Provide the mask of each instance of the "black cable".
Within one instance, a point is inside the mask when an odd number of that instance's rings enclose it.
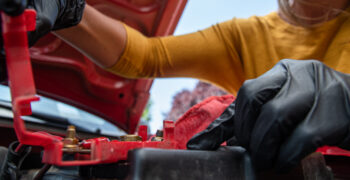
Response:
[[[50,169],[51,165],[49,164],[44,164],[44,165],[35,176],[33,179],[34,180],[41,180],[47,171]]]

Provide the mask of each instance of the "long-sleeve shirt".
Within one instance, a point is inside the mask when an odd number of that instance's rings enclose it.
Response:
[[[187,77],[196,78],[216,85],[224,89],[233,94],[236,94],[239,88],[246,79],[255,78],[272,68],[279,60],[288,58],[299,60],[314,59],[319,60],[336,70],[345,73],[350,73],[350,19],[347,14],[340,14],[335,18],[320,25],[310,28],[306,28],[289,24],[281,19],[277,13],[274,12],[268,15],[260,17],[254,16],[247,19],[241,19],[235,18],[200,31],[185,35],[176,36],[147,38],[132,28],[125,26],[127,31],[127,42],[126,47],[122,55],[115,65],[108,69],[112,72],[128,78],[182,77]]]

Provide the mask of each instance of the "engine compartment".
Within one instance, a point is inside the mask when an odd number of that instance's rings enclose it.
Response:
[[[109,74],[94,66],[86,58],[50,35],[29,52],[26,40],[26,32],[33,29],[35,25],[35,12],[28,10],[20,16],[12,17],[2,14],[7,67],[8,71],[12,98],[13,124],[2,125],[4,140],[2,145],[9,145],[8,149],[1,147],[0,152],[0,159],[3,163],[1,175],[5,179],[124,179],[253,179],[257,177],[269,179],[273,178],[298,179],[302,177],[334,177],[347,178],[348,167],[344,163],[348,158],[343,156],[326,157],[327,163],[332,164],[332,174],[320,152],[313,158],[307,159],[297,168],[287,174],[277,174],[273,172],[256,173],[250,161],[249,155],[243,148],[226,146],[216,151],[192,151],[186,150],[186,143],[193,135],[205,129],[234,100],[233,96],[212,97],[193,107],[177,121],[164,121],[163,130],[159,131],[155,136],[149,137],[146,126],[137,126],[140,114],[148,98],[148,92],[151,80],[128,80]],[[44,131],[38,131],[36,125],[29,129],[23,118],[32,115],[31,102],[41,100],[37,95],[37,89],[40,94],[54,98],[101,116],[129,132],[129,134],[112,139],[105,137],[77,138],[74,126],[68,126],[65,135]],[[172,16],[166,8],[172,7],[174,11],[181,12],[185,1],[179,1],[169,0],[162,6],[163,1],[150,0],[146,1],[126,0],[91,1],[89,3],[109,15],[123,20],[148,35],[166,35],[172,33],[179,17]],[[126,18],[119,14],[109,9],[113,5],[118,5],[120,13],[127,10],[140,14],[149,12],[148,16],[131,16]],[[88,77],[86,81],[75,86],[66,87],[67,81],[62,80],[62,73],[71,74],[69,84],[80,82],[82,77]],[[150,15],[153,25],[137,22],[143,18],[148,19]],[[12,126],[15,130],[15,135],[11,134]],[[157,16],[158,12],[163,12],[161,17]],[[33,62],[33,69],[31,65],[30,55]],[[86,92],[79,96],[77,92]],[[19,142],[9,143],[17,139]],[[335,154],[341,152],[334,149]],[[71,52],[67,55],[64,50]],[[21,73],[16,72],[21,69]]]

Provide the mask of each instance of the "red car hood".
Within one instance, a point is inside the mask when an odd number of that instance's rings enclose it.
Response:
[[[36,86],[39,94],[70,104],[89,112],[97,115],[111,122],[129,133],[133,133],[136,129],[144,108],[147,103],[149,96],[149,90],[152,84],[152,80],[141,79],[137,80],[126,79],[105,71],[94,64],[86,57],[59,39],[50,34],[39,41],[35,46],[30,49],[33,69]],[[121,20],[133,27],[139,30],[148,36],[158,36],[171,35],[174,31],[179,19],[188,0],[87,0],[88,3],[105,14],[113,18]]]

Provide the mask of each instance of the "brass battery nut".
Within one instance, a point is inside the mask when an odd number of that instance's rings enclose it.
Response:
[[[76,137],[76,131],[75,126],[69,125],[71,126],[68,126],[66,134],[66,138],[63,139],[64,148],[71,149],[79,149],[79,141]]]
[[[142,141],[142,137],[141,137],[137,135],[129,134],[130,135],[125,135],[120,137],[120,141]]]

